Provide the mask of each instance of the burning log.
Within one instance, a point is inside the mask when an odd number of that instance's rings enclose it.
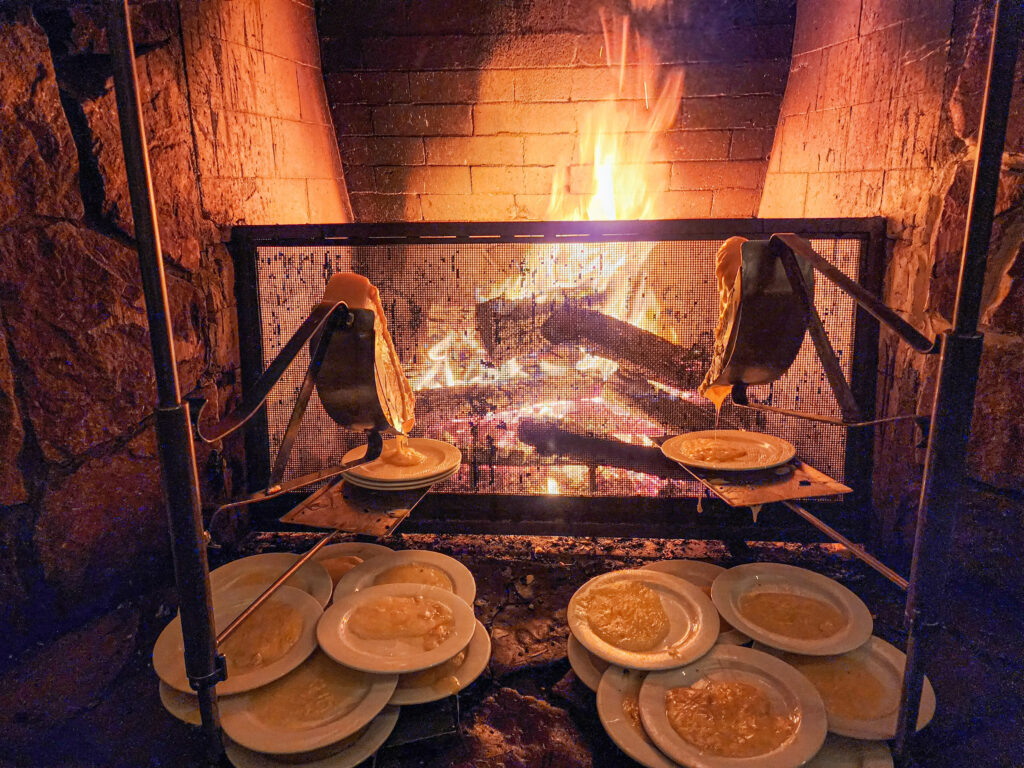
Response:
[[[583,463],[614,467],[645,473],[668,479],[691,480],[689,474],[665,457],[658,448],[632,444],[567,428],[560,422],[538,419],[521,419],[518,428],[518,437],[521,442],[532,446],[541,454],[555,455]]]
[[[493,361],[501,362],[525,353],[535,353],[555,344],[575,344],[598,356],[614,361],[633,374],[681,389],[692,389],[700,384],[711,357],[710,337],[688,348],[677,345],[655,334],[572,301],[540,302],[530,299],[512,301],[498,298],[478,304],[476,308],[476,323],[481,341]]]
[[[648,381],[615,375],[608,380],[604,393],[605,398],[623,407],[641,411],[647,418],[663,427],[669,434],[716,428],[716,412],[710,401],[696,402],[681,398],[652,386]],[[720,429],[755,429],[759,426],[757,413],[725,406],[717,425]]]

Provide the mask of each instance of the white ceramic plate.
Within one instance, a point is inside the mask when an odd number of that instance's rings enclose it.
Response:
[[[316,653],[289,674],[272,684],[223,701],[220,709],[223,729],[231,739],[245,748],[262,753],[291,755],[320,749],[351,736],[370,722],[388,703],[397,683],[397,675],[378,675],[350,670],[343,670],[350,678],[342,692],[332,697],[333,706],[329,710],[312,715],[295,706],[290,710],[295,718],[293,722],[282,723],[279,716],[263,709],[272,705],[274,697],[289,694],[297,700],[308,697],[314,686],[330,671],[340,667],[323,653]]]
[[[827,722],[824,706],[816,690],[800,673],[780,660],[762,652],[736,646],[717,646],[695,663],[681,668],[648,674],[642,685],[639,700],[641,718],[646,731],[656,746],[671,759],[691,768],[736,768],[743,766],[762,768],[797,768],[805,763],[819,751],[825,739]],[[800,716],[794,735],[782,746],[768,753],[750,758],[730,758],[703,752],[680,736],[670,724],[665,707],[665,695],[670,689],[692,686],[706,680],[720,682],[735,681],[757,686],[770,698],[775,713],[794,712]]]
[[[625,712],[624,701],[632,698],[638,716],[638,698],[646,672],[625,669],[612,665],[601,676],[597,690],[597,709],[601,722],[612,741],[628,756],[647,768],[677,768],[678,764],[668,759],[651,741],[641,724],[634,724]]]
[[[197,696],[175,690],[161,680],[159,684],[159,694],[161,702],[168,713],[185,723],[192,725],[201,725],[201,719]]]
[[[378,459],[344,472],[345,479],[360,478],[377,482],[407,482],[437,476],[459,466],[461,462],[461,452],[454,446],[442,441],[426,438],[409,438],[409,447],[423,454],[424,460],[414,466],[401,466],[384,462]],[[366,454],[366,445],[356,447],[344,455],[342,463],[357,460]],[[386,451],[394,441],[389,439],[384,444]]]
[[[723,567],[710,563],[692,560],[679,559],[659,561],[642,566],[641,570],[651,570],[666,573],[683,579],[693,584],[710,596],[710,590],[715,578],[727,570]],[[716,642],[724,644],[743,645],[750,643],[751,639],[735,628],[726,629],[720,626],[720,631]]]
[[[889,748],[883,741],[860,741],[830,734],[826,739],[823,747],[818,753],[804,768],[893,768],[894,763]]]
[[[267,588],[298,559],[299,555],[283,552],[275,552],[246,557],[228,563],[209,573],[212,592],[241,589]],[[333,582],[323,566],[315,562],[306,562],[284,585],[300,589],[315,597],[322,607],[326,607],[331,597]]]
[[[466,655],[461,665],[449,673],[442,679],[431,684],[403,687],[403,675],[399,679],[399,683],[389,703],[402,706],[428,703],[440,700],[459,692],[475,681],[485,669],[490,659],[491,649],[491,641],[487,630],[481,622],[477,619],[473,636],[465,651]]]
[[[718,577],[712,586],[712,598],[722,617],[736,628],[760,643],[782,650],[808,655],[834,655],[850,651],[866,642],[873,632],[873,619],[866,605],[851,591],[834,580],[818,573],[793,566],[773,563],[755,563],[735,567]],[[776,633],[751,622],[739,610],[739,603],[743,596],[756,590],[796,594],[824,602],[839,611],[846,619],[845,625],[834,634],[823,639],[800,639]]]
[[[339,580],[336,591],[336,598],[374,585],[375,581],[382,573],[398,566],[415,565],[427,566],[443,572],[452,583],[454,593],[471,606],[475,598],[476,586],[472,573],[458,560],[443,554],[427,550],[403,550],[384,555],[357,565]]]
[[[476,623],[471,606],[453,593],[438,587],[415,584],[396,583],[368,587],[355,592],[339,596],[334,603],[324,614],[317,627],[317,639],[324,652],[340,663],[358,670],[381,674],[416,672],[439,664],[451,658],[468,645],[474,633]],[[350,629],[349,620],[353,612],[359,607],[380,598],[389,596],[402,597],[422,597],[437,601],[448,607],[452,614],[452,626],[448,637],[434,648],[424,650],[420,638],[382,640],[364,639]]]
[[[709,598],[693,584],[667,574],[636,569],[629,569],[605,573],[590,580],[577,590],[569,602],[567,617],[570,630],[587,650],[609,663],[628,668],[651,670],[678,667],[699,658],[714,645],[719,629],[719,618]],[[637,652],[620,648],[605,641],[594,633],[584,611],[583,603],[588,592],[597,586],[610,584],[624,580],[641,581],[660,597],[670,625],[667,637],[650,651]]]
[[[796,454],[796,448],[786,440],[772,435],[741,430],[705,430],[687,433],[670,438],[661,447],[663,454],[673,461],[696,468],[724,471],[748,471],[772,468],[790,461]],[[711,461],[699,459],[691,455],[692,448],[713,440],[744,451],[744,454],[733,459]]]
[[[382,545],[362,542],[342,542],[342,543],[327,545],[315,555],[313,559],[318,562],[341,557],[358,557],[364,562],[380,555],[390,554],[395,551]],[[335,581],[335,586],[342,576]]]
[[[609,663],[591,653],[578,640],[570,631],[567,643],[567,655],[572,669],[583,684],[596,693],[603,674],[610,667]]]
[[[445,480],[456,474],[458,470],[458,466],[440,474],[416,480],[404,482],[378,482],[359,477],[346,477],[346,482],[358,486],[373,490],[393,492],[408,490],[413,490],[429,486]]]
[[[225,751],[230,762],[237,768],[287,768],[299,765],[309,768],[354,768],[371,756],[380,748],[394,729],[399,713],[399,708],[388,706],[374,718],[354,742],[345,746],[339,751],[319,758],[320,751],[310,756],[309,760],[297,761],[293,755],[286,760],[276,759],[272,756],[249,750],[235,743],[229,739],[225,739]],[[321,751],[329,751],[328,747]]]
[[[802,657],[762,646],[760,649],[777,656],[801,672],[806,664],[821,665],[847,659],[858,662],[881,684],[887,714],[871,719],[857,719],[837,713],[830,705],[829,699],[822,695],[828,716],[829,730],[836,734],[857,739],[878,740],[887,740],[895,737],[903,674],[906,663],[906,655],[894,646],[873,635],[863,646],[837,657]],[[936,707],[936,699],[933,687],[925,677],[917,724],[918,731],[926,726],[934,715]],[[844,689],[836,693],[844,699],[856,697],[859,691],[852,686],[848,691]]]
[[[225,696],[250,690],[282,677],[303,662],[316,649],[316,626],[322,614],[320,604],[307,593],[292,587],[282,586],[268,600],[288,604],[299,612],[302,619],[302,631],[296,643],[278,660],[244,673],[231,676],[217,685],[217,694]],[[192,694],[185,671],[180,615],[175,617],[161,633],[156,642],[153,653],[153,666],[159,678],[175,690]],[[213,594],[214,619],[216,631],[222,630],[258,596],[261,589],[222,592]]]

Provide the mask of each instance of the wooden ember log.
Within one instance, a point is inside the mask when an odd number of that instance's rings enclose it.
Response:
[[[608,380],[604,393],[605,398],[625,408],[639,410],[649,419],[664,428],[667,432],[674,433],[712,429],[716,427],[716,411],[711,401],[697,402],[681,399],[655,387],[645,380],[616,375]],[[723,429],[755,429],[759,427],[757,413],[727,406],[723,408],[717,427]]]
[[[614,361],[637,375],[682,389],[693,389],[699,385],[710,363],[712,350],[710,336],[688,348],[677,345],[655,334],[609,316],[588,306],[585,300],[567,299],[542,302],[533,299],[509,300],[499,298],[480,303],[476,308],[476,325],[482,343],[491,359],[497,364],[521,355],[540,352],[553,345],[566,343],[578,345],[595,355]]]
[[[598,436],[569,428],[557,421],[541,419],[521,419],[518,428],[518,437],[521,442],[533,446],[540,454],[555,455],[583,463],[615,467],[646,473],[669,479],[692,479],[687,472],[664,456],[658,448],[626,443],[613,438]]]

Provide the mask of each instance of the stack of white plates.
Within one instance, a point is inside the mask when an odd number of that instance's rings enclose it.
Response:
[[[461,452],[455,447],[442,441],[425,438],[409,438],[408,447],[424,455],[424,459],[415,465],[407,466],[389,463],[379,458],[366,464],[360,465],[343,473],[345,480],[354,485],[376,490],[389,491],[412,490],[428,486],[447,479],[456,473],[461,463]],[[365,455],[366,446],[359,446],[346,453],[342,459],[343,463],[360,459]],[[385,441],[384,450],[388,453],[395,441]]]
[[[294,609],[302,619],[298,638],[277,660],[226,680],[217,686],[228,759],[238,768],[276,768],[299,765],[315,768],[352,768],[367,759],[384,743],[396,724],[400,706],[432,702],[453,694],[472,683],[486,669],[491,649],[489,634],[472,613],[476,587],[472,574],[458,560],[433,552],[396,552],[378,545],[351,542],[326,547],[300,571],[269,600]],[[447,638],[428,650],[420,638],[370,641],[353,632],[348,620],[355,609],[378,598],[403,596],[435,601],[449,610],[453,618]],[[222,629],[297,557],[283,552],[240,559],[217,571],[214,605],[216,627]],[[190,691],[184,669],[180,617],[163,631],[154,649],[154,666],[160,678],[160,699],[171,715],[196,726],[200,721],[196,698]],[[329,586],[325,596],[323,582],[332,583],[321,561],[338,570],[352,565],[340,578],[333,605],[324,613],[320,603],[332,600]],[[422,577],[431,584],[401,581]]]
[[[866,607],[853,593],[831,579],[804,569],[772,564],[753,564],[728,570],[694,561],[663,561],[638,570],[617,571],[593,578],[577,591],[568,606],[570,664],[581,681],[597,693],[598,714],[611,739],[629,756],[648,768],[727,768],[741,763],[748,768],[794,768],[805,765],[815,768],[892,768],[892,759],[884,742],[861,740],[893,737],[900,680],[905,659],[899,651],[871,635],[872,619]],[[718,756],[687,741],[670,724],[665,704],[668,690],[732,681],[743,682],[760,689],[778,713],[792,715],[797,728],[784,744],[764,754],[741,758]],[[612,646],[594,633],[586,614],[587,593],[598,586],[625,580],[640,582],[657,594],[670,623],[666,638],[649,651],[639,652]],[[772,630],[754,623],[739,609],[745,596],[757,590],[801,595],[827,604],[842,616],[836,631],[820,639],[795,638],[776,625]],[[919,728],[927,723],[935,709],[934,693],[926,682]],[[846,672],[853,666],[870,678],[823,674],[830,664],[840,665],[835,672]],[[755,650],[739,646],[752,638],[760,641]],[[719,632],[719,617],[735,629]],[[705,596],[708,586],[715,605]]]

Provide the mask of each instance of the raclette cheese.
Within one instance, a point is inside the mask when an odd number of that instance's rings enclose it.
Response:
[[[430,650],[441,644],[450,636],[454,626],[452,610],[439,601],[418,595],[414,596],[393,596],[379,597],[357,607],[349,618],[349,628],[358,636],[367,640],[397,640],[412,641],[422,645],[423,650]]]
[[[719,296],[719,315],[715,330],[714,350],[711,365],[698,391],[714,403],[717,413],[733,388],[730,384],[716,384],[726,364],[725,355],[740,295],[742,255],[742,244],[747,242],[746,238],[735,236],[725,241],[717,253],[715,273]]]
[[[438,568],[420,563],[409,563],[392,567],[380,573],[374,580],[374,585],[397,583],[413,583],[439,587],[449,591],[454,591],[454,586],[448,574]]]
[[[289,604],[270,599],[254,611],[217,649],[225,656],[229,675],[243,674],[268,665],[284,657],[300,638],[304,622],[299,611]]]
[[[624,580],[594,587],[585,595],[581,606],[592,630],[598,637],[617,648],[637,652],[649,651],[663,641],[670,629],[669,619],[656,592],[640,581]]]
[[[843,614],[831,605],[821,600],[796,594],[770,591],[765,588],[746,593],[740,598],[738,608],[741,615],[752,623],[778,635],[803,640],[822,640],[833,636],[846,626],[847,621]]]

